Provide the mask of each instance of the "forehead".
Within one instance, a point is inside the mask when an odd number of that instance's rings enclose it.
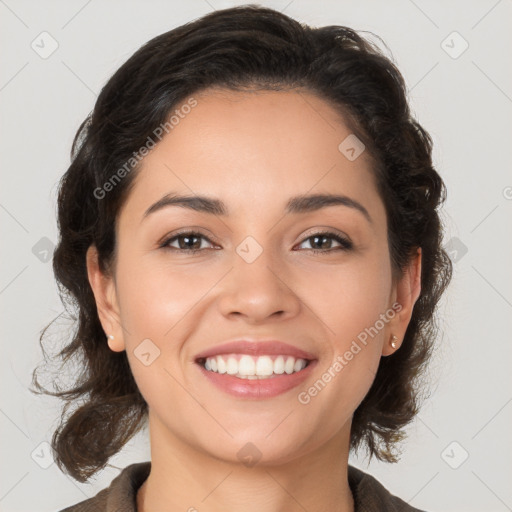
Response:
[[[369,156],[364,152],[354,160],[349,160],[340,149],[340,144],[354,136],[339,112],[323,99],[304,91],[232,91],[217,89],[207,90],[192,96],[194,102],[188,101],[193,107],[181,110],[176,106],[173,127],[144,159],[125,207],[140,218],[148,206],[166,193],[197,194],[221,197],[234,211],[251,207],[255,210],[283,207],[288,197],[309,193],[339,192],[365,201],[378,214],[377,194]]]

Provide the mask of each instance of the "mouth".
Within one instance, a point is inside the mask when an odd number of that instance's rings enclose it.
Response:
[[[196,363],[207,371],[222,375],[229,375],[240,379],[257,380],[274,378],[280,375],[292,375],[300,372],[309,366],[314,360],[285,355],[268,354],[257,356],[242,354],[232,353],[230,354],[221,354],[209,357],[201,357],[196,359]]]
[[[304,359],[291,356],[265,354],[260,356],[254,356],[243,354],[232,353],[203,358],[198,358],[195,362],[203,377],[216,389],[233,397],[245,400],[261,400],[276,397],[292,390],[304,382],[312,373],[317,363],[317,359]]]

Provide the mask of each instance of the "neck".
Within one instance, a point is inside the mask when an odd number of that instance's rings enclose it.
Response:
[[[306,510],[346,512],[354,512],[353,498],[348,482],[348,446],[350,425],[331,438],[329,442],[308,453],[282,464],[273,463],[260,464],[248,467],[240,462],[221,460],[195,448],[183,440],[164,432],[150,419],[151,451],[151,472],[137,494],[137,512],[179,511],[226,512],[242,510],[246,512],[302,512]]]

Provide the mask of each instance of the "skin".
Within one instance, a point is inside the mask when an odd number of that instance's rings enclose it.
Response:
[[[126,351],[137,385],[148,404],[152,470],[137,496],[138,511],[180,510],[269,512],[354,511],[354,504],[347,477],[350,427],[354,411],[369,390],[381,359],[399,349],[420,290],[421,254],[420,249],[398,282],[392,280],[384,205],[376,188],[367,153],[350,162],[337,147],[351,133],[337,112],[323,100],[307,92],[289,91],[238,92],[210,90],[194,96],[199,102],[145,158],[133,188],[121,210],[116,227],[118,254],[113,276],[100,272],[94,245],[87,252],[87,266],[103,329],[115,338],[108,343],[113,351]],[[194,360],[200,351],[244,335],[284,340],[316,355],[319,364],[305,383],[275,398],[247,401],[224,393],[202,376]],[[297,393],[308,389],[349,347],[358,334],[375,323],[397,301],[403,308],[306,406],[298,402]],[[231,215],[223,217],[172,206],[142,218],[146,209],[170,191],[211,196],[225,201]],[[341,193],[361,203],[371,215],[371,223],[356,209],[337,205],[306,213],[284,215],[285,203],[290,197],[308,193]],[[193,245],[204,250],[194,254],[159,247],[157,243],[184,227],[204,233]],[[236,253],[237,246],[250,234],[264,251],[250,264]],[[161,353],[148,367],[140,363],[133,350],[148,337]],[[315,242],[310,236],[327,229],[338,231],[353,242],[353,250],[340,250],[340,244],[332,238]],[[236,453],[250,441],[261,451],[261,459],[252,468],[243,465]],[[169,244],[176,249],[188,246],[175,239]],[[389,344],[392,334],[399,339],[395,350]]]

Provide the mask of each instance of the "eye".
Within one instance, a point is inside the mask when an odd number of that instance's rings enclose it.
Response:
[[[319,249],[314,247],[310,249],[313,253],[326,253],[331,252],[334,250],[350,250],[354,247],[351,241],[335,233],[331,232],[319,232],[311,235],[303,241],[300,245],[304,243],[309,241],[313,241],[311,245],[317,245],[321,247]],[[326,244],[324,242],[327,240],[334,240],[339,243],[339,247],[333,249],[330,247],[325,247]],[[328,242],[327,245],[331,246],[333,242]]]
[[[166,239],[160,244],[160,248],[168,249],[184,253],[187,252],[191,254],[201,251],[205,249],[202,245],[202,241],[206,241],[211,244],[213,244],[209,238],[199,232],[193,231],[187,231],[178,234]],[[333,232],[320,232],[309,236],[299,245],[303,245],[306,241],[315,246],[320,246],[320,248],[313,247],[309,250],[315,253],[328,253],[337,250],[349,250],[354,247],[351,241]],[[332,242],[328,242],[329,247],[325,247],[325,240],[333,240],[339,244],[338,248],[331,248]],[[170,245],[176,242],[178,243],[178,247]]]
[[[212,243],[208,238],[201,233],[192,231],[190,232],[184,232],[176,235],[163,241],[159,248],[165,248],[181,252],[195,253],[205,249],[202,246],[202,239]],[[174,241],[178,241],[178,247],[170,246]]]

